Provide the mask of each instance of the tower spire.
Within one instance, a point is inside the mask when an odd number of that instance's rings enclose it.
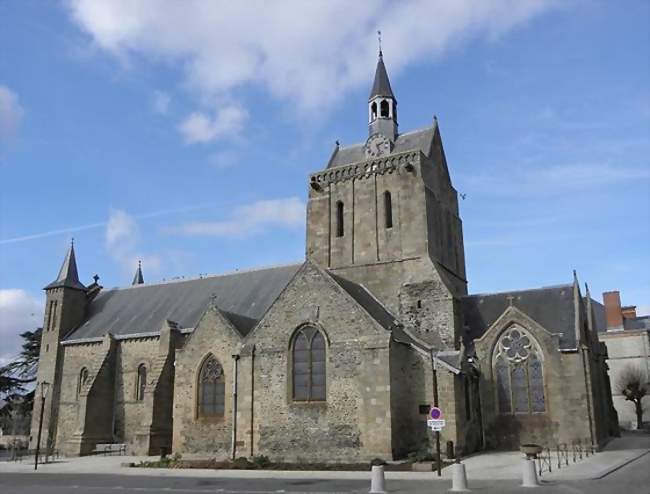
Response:
[[[144,284],[143,274],[142,271],[141,266],[141,262],[139,259],[138,263],[138,267],[134,276],[132,283],[133,286],[137,285]]]
[[[56,280],[46,286],[45,289],[64,287],[82,290],[86,290],[86,287],[79,281],[74,248],[74,240],[73,238]]]
[[[396,140],[398,132],[397,113],[397,102],[392,90],[386,68],[383,59],[383,53],[381,45],[381,31],[378,31],[379,53],[374,79],[368,102],[369,128],[369,137],[378,134],[389,140],[391,144]]]

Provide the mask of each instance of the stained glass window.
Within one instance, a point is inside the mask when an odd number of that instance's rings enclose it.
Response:
[[[222,366],[214,356],[210,354],[203,363],[199,376],[198,415],[202,417],[218,417],[224,415],[225,399],[225,383]]]
[[[293,371],[292,375],[293,381],[293,398],[297,401],[324,401],[326,397],[326,345],[324,336],[314,327],[307,326],[298,330],[294,337],[293,346]]]
[[[498,406],[499,412],[503,414],[518,413],[545,412],[545,402],[543,376],[543,366],[541,358],[541,351],[532,338],[521,327],[513,326],[501,336],[495,348],[494,365],[494,372],[496,380]]]

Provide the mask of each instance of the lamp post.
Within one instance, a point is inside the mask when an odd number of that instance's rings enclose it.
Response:
[[[49,383],[44,381],[40,383],[41,391],[41,407],[39,421],[39,426],[37,440],[35,456],[35,470],[37,470],[40,450],[41,436],[42,432],[43,420],[44,409],[46,396],[49,389]]]

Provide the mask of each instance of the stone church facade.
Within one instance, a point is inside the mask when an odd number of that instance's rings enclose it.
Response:
[[[373,458],[396,459],[431,445],[432,435],[425,422],[435,394],[446,421],[441,442],[451,441],[462,455],[484,448],[515,448],[527,441],[549,446],[577,441],[601,446],[616,429],[603,346],[598,340],[588,291],[584,297],[576,280],[554,287],[481,295],[468,295],[462,229],[456,192],[450,178],[438,123],[412,132],[398,133],[396,100],[380,53],[368,105],[369,137],[365,143],[335,148],[325,168],[309,176],[306,260],[299,264],[154,284],[145,284],[140,267],[130,287],[103,290],[97,279],[86,287],[78,278],[74,246],[70,247],[57,279],[45,288],[47,296],[38,379],[50,383],[43,419],[44,442],[68,455],[90,455],[98,443],[126,443],[130,454],[157,454],[163,449],[188,455],[225,457],[267,455],[273,460],[363,461]],[[40,406],[34,409],[32,447],[37,436]]]

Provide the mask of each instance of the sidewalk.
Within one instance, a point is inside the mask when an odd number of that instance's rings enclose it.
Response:
[[[144,460],[156,460],[157,457],[111,456],[87,456],[81,457],[63,458],[51,463],[39,465],[38,472],[48,473],[83,474],[106,474],[165,477],[230,478],[341,479],[370,479],[370,471],[349,472],[345,471],[298,471],[250,470],[174,469],[132,468],[121,466],[126,463],[137,463]],[[599,479],[629,463],[650,453],[650,434],[636,433],[626,433],[623,437],[612,440],[603,451],[557,470],[554,464],[552,473],[546,472],[540,477],[544,481],[555,481]],[[521,466],[522,454],[518,452],[490,452],[473,455],[463,460],[469,480],[521,480]],[[439,480],[435,472],[385,472],[386,480]],[[0,472],[25,473],[34,473],[33,457],[30,462],[26,458],[22,463],[0,462]],[[451,469],[444,469],[440,479],[448,482],[452,474]]]

